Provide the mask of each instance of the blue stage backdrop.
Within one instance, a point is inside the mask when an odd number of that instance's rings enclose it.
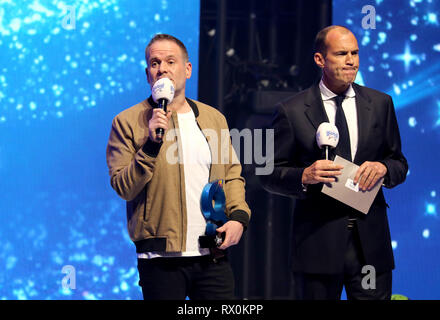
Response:
[[[188,48],[193,67],[193,76],[189,83],[188,96],[196,99],[199,26],[199,0],[168,1],[119,0],[60,1],[50,0],[20,1],[0,0],[0,238],[0,299],[141,299],[134,249],[126,231],[125,204],[110,187],[105,158],[105,149],[112,118],[122,110],[146,98],[150,94],[145,77],[144,49],[151,36],[158,32],[173,34],[182,39]],[[440,299],[440,274],[438,253],[440,249],[439,200],[439,161],[440,89],[436,84],[440,79],[439,2],[426,0],[387,1],[375,0],[371,4],[375,10],[375,29],[363,29],[362,21],[372,10],[361,12],[366,2],[334,0],[334,22],[352,28],[359,40],[361,64],[358,82],[390,94],[394,100],[402,136],[403,150],[409,160],[410,170],[406,183],[386,192],[390,206],[389,217],[396,263],[393,292],[405,295],[412,299]],[[75,271],[74,290],[61,284]],[[373,21],[367,19],[365,27]]]
[[[405,184],[385,192],[390,208],[388,212],[396,264],[394,274],[393,293],[403,294],[411,299],[440,299],[440,250],[439,191],[440,172],[438,164],[440,157],[440,88],[438,84],[440,79],[440,2],[432,0],[407,0],[403,1],[377,0],[370,3],[360,0],[353,1],[333,0],[333,23],[343,25],[353,30],[358,39],[360,51],[360,73],[356,82],[387,93],[393,97],[402,138],[403,151],[408,160],[410,169]]]
[[[197,98],[198,53],[200,0],[158,1],[132,0],[82,0],[60,1],[51,0],[19,1],[0,0],[0,239],[0,299],[138,299],[142,297],[138,282],[135,249],[127,235],[125,211],[125,202],[111,189],[105,158],[106,145],[113,117],[121,111],[143,100],[150,94],[145,75],[144,48],[155,33],[170,33],[181,39],[187,46],[193,66],[193,75],[187,88],[189,97]],[[77,281],[71,282],[73,274]]]

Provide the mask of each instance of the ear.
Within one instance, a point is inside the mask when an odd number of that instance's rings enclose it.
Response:
[[[325,59],[323,55],[321,53],[317,52],[314,55],[314,60],[317,66],[322,69],[323,67],[324,69],[325,63]]]
[[[190,78],[192,74],[192,64],[189,62],[187,62],[185,67],[186,79],[190,79]]]

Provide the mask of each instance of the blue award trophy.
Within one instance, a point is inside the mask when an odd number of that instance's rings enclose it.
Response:
[[[214,248],[220,246],[224,239],[224,233],[220,234],[216,233],[216,229],[222,226],[228,219],[225,213],[225,194],[223,188],[223,180],[217,180],[207,184],[202,191],[201,200],[201,209],[207,223],[204,236],[199,236],[199,243],[201,248]]]

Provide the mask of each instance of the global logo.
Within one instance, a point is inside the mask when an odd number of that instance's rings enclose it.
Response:
[[[165,86],[165,83],[163,82],[156,84],[154,87],[155,92],[159,92],[163,90]]]
[[[329,139],[333,139],[334,141],[338,141],[339,137],[339,134],[336,132],[331,130],[327,130],[326,133],[327,138]]]

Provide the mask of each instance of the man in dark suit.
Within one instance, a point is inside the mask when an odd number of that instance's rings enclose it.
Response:
[[[326,160],[323,151],[318,147],[315,137],[318,126],[323,122],[330,122],[338,127],[340,139],[334,153],[360,166],[354,181],[361,190],[369,190],[383,177],[383,187],[392,188],[405,180],[408,169],[407,162],[401,151],[401,141],[393,103],[390,96],[354,83],[359,65],[359,49],[356,38],[349,29],[339,26],[331,26],[319,31],[315,41],[314,61],[322,71],[322,77],[320,82],[279,104],[273,123],[275,137],[274,170],[271,176],[262,177],[263,185],[268,191],[297,198],[293,219],[292,246],[292,264],[296,299],[340,299],[344,285],[348,299],[391,299],[392,273],[394,262],[387,216],[387,205],[381,188],[366,215],[322,193],[322,184],[334,182],[341,173],[342,166],[336,164],[331,160]]]

